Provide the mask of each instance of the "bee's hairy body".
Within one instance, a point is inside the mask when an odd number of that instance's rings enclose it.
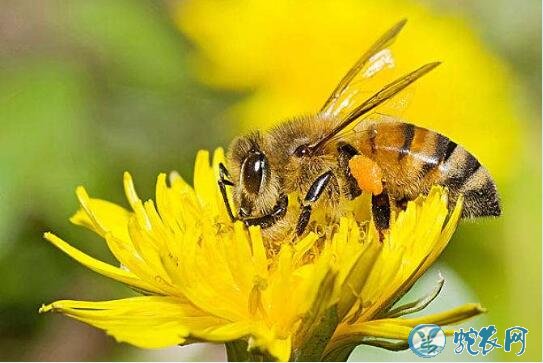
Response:
[[[370,136],[352,140],[353,144],[361,153],[375,161],[383,171],[383,177],[390,197],[397,203],[407,200],[413,200],[420,194],[426,194],[433,185],[441,185],[449,189],[449,205],[453,206],[461,193],[465,199],[462,217],[469,218],[488,216],[497,216],[501,214],[496,188],[488,172],[471,153],[445,136],[436,132],[404,122],[383,122],[363,125]]]
[[[316,142],[337,124],[337,120],[323,118],[317,115],[297,118],[283,123],[265,132],[256,132],[234,140],[228,154],[227,160],[233,180],[240,180],[243,161],[247,153],[257,151],[265,155],[269,164],[269,173],[264,176],[266,187],[256,194],[246,193],[241,183],[234,188],[234,199],[244,211],[243,216],[250,219],[270,214],[281,195],[295,193],[304,196],[318,177],[328,171],[332,171],[332,176],[322,196],[317,201],[332,219],[337,219],[342,213],[341,202],[358,197],[362,191],[354,184],[348,166],[341,162],[339,146],[350,145],[358,152],[372,160],[381,168],[390,202],[399,206],[429,191],[432,185],[441,185],[449,188],[449,204],[454,205],[459,195],[463,194],[465,198],[463,216],[468,218],[500,215],[500,208],[495,186],[489,174],[476,158],[459,145],[439,133],[400,121],[388,121],[364,123],[363,127],[328,145],[320,154],[306,156],[295,155],[298,147]],[[271,239],[280,239],[294,229],[298,215],[295,208],[290,208],[279,220],[263,229],[264,235]]]
[[[335,220],[344,213],[344,201],[354,199],[364,192],[372,195],[372,217],[382,239],[389,226],[391,207],[405,208],[407,202],[429,191],[432,185],[442,185],[449,189],[449,206],[454,205],[460,195],[464,196],[463,217],[468,218],[500,215],[501,211],[495,184],[487,171],[472,154],[446,137],[436,132],[407,123],[392,117],[384,120],[374,117],[363,119],[378,107],[437,66],[438,62],[427,64],[389,83],[372,96],[361,102],[352,97],[359,93],[358,82],[352,82],[358,76],[371,77],[384,53],[404,25],[404,20],[388,31],[364,54],[344,77],[317,114],[292,119],[264,132],[257,131],[235,139],[230,146],[227,156],[227,166],[220,164],[220,178],[218,182],[228,213],[232,220],[241,220],[247,225],[260,225],[265,238],[278,241],[291,233],[302,235],[309,223],[313,209],[321,208],[329,219]],[[234,208],[229,204],[226,186],[233,187]],[[292,208],[289,204],[297,203],[301,208]],[[291,195],[298,195],[298,200],[292,200]]]
[[[263,185],[267,185],[256,194],[248,193],[241,183],[234,185],[234,199],[238,204],[242,216],[252,218],[269,214],[275,206],[278,199],[283,195],[288,195],[297,192],[301,197],[307,192],[314,181],[325,172],[330,170],[337,176],[339,170],[336,152],[328,153],[306,157],[295,156],[296,149],[301,146],[317,140],[329,130],[333,124],[333,120],[320,119],[317,123],[314,117],[302,117],[282,123],[273,129],[263,132],[255,132],[233,141],[227,156],[227,164],[233,180],[240,180],[243,160],[249,152],[257,150],[267,156],[270,171],[264,177]],[[296,225],[296,208],[289,208],[283,217],[267,228],[263,229],[264,235],[272,239],[279,239]],[[330,211],[335,211],[340,201],[341,191],[344,187],[343,180],[336,176],[331,181],[324,194],[319,200],[319,204],[328,204],[324,207]]]

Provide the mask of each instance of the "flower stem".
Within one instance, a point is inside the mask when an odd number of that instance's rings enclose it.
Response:
[[[257,350],[249,350],[247,341],[243,340],[235,340],[237,341],[226,342],[225,344],[227,355],[227,360],[230,362],[267,362],[274,361],[273,357],[268,354],[263,353]]]

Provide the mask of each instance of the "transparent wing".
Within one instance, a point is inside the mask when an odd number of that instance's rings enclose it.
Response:
[[[375,131],[370,125],[378,123],[392,122],[401,123],[406,123],[406,121],[399,117],[387,114],[376,112],[374,112],[358,119],[351,124],[350,127],[346,128],[328,140],[327,144],[333,144],[339,141],[368,139],[375,136]],[[400,132],[395,129],[392,131],[388,130],[388,133],[393,132]]]
[[[320,149],[328,142],[336,137],[340,133],[348,129],[361,118],[364,118],[369,115],[378,112],[382,112],[381,105],[389,101],[417,80],[438,66],[441,62],[434,62],[426,64],[411,72],[402,76],[387,84],[371,96],[355,106],[351,109],[349,109],[345,117],[341,117],[337,125],[317,142],[310,147],[315,151]]]
[[[390,80],[395,66],[395,60],[392,51],[391,46],[406,22],[405,19],[395,25],[378,39],[361,57],[346,74],[329,97],[321,109],[321,114],[325,117],[330,117],[341,119],[352,111],[354,108],[362,103],[376,91]],[[395,114],[403,112],[409,102],[410,96],[409,92],[402,93],[401,95],[397,95],[388,101],[386,107],[381,106],[382,112]]]

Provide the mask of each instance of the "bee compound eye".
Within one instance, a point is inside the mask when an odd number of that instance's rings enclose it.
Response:
[[[265,171],[267,167],[267,161],[264,155],[259,152],[255,152],[246,157],[242,165],[241,176],[241,182],[244,189],[248,192],[252,194],[257,194],[259,193],[264,176]]]
[[[295,149],[294,153],[297,157],[301,157],[306,156],[310,154],[310,149],[308,145],[306,144],[304,144],[299,146]]]

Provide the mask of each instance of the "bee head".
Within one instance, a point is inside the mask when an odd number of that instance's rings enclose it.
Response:
[[[270,162],[262,137],[259,133],[252,133],[248,135],[240,137],[234,140],[230,146],[227,157],[227,165],[229,169],[234,187],[234,201],[239,209],[238,214],[240,218],[257,217],[268,213],[276,204],[279,197],[280,184],[278,175],[275,171],[274,165]]]

